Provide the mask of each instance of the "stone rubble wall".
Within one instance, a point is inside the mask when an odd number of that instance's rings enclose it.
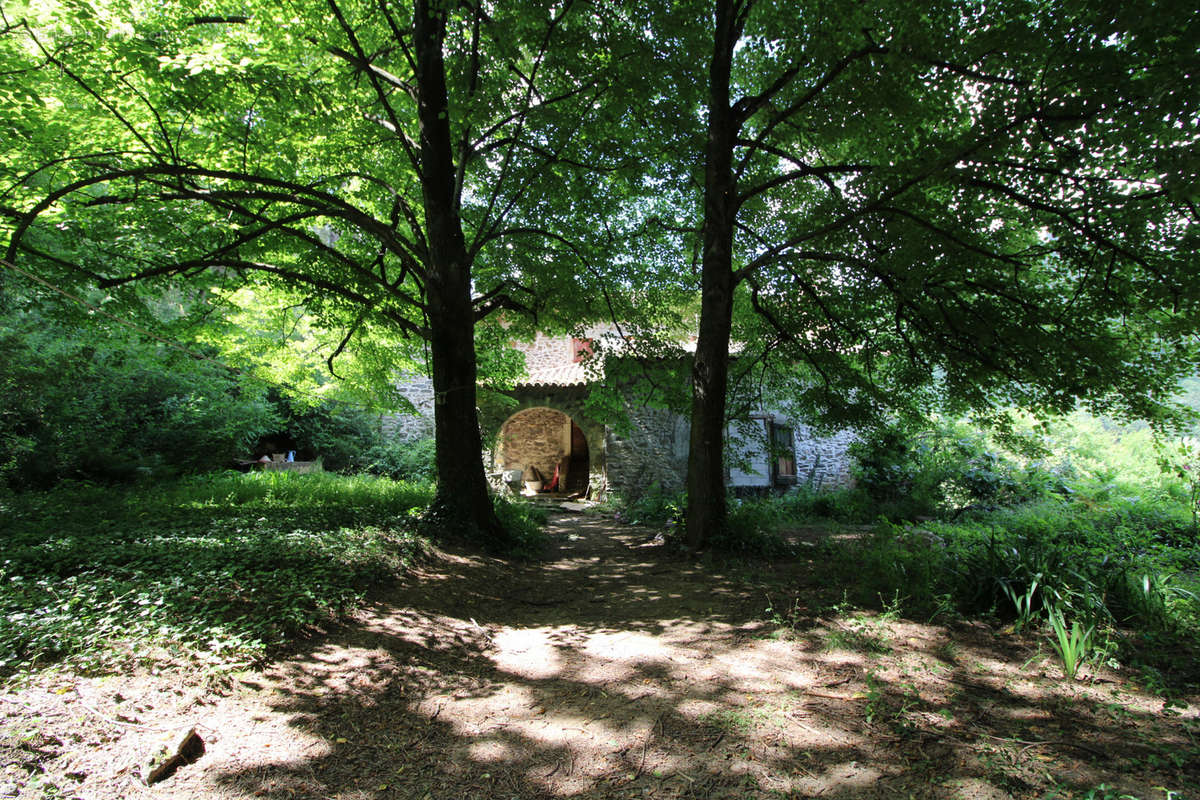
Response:
[[[821,436],[808,424],[777,415],[773,417],[777,424],[790,426],[793,431],[793,446],[796,464],[796,484],[822,492],[854,486],[852,470],[854,462],[848,448],[858,438],[852,430],[842,430],[831,435]],[[746,426],[731,425],[728,433],[731,449],[744,458],[744,469],[730,462],[728,483],[731,487],[764,489],[770,486],[772,465],[767,448],[767,433],[766,420],[755,418]]]
[[[529,374],[557,367],[568,366],[574,363],[575,354],[572,348],[573,337],[567,335],[549,336],[539,332],[532,342],[518,341],[512,343],[513,348],[525,354],[526,368]],[[615,332],[614,327],[610,324],[596,324],[585,329],[585,337],[595,340]]]
[[[544,369],[572,364],[574,355],[571,351],[571,337],[551,337],[538,333],[533,342],[515,342],[514,347],[525,354],[527,372],[531,374]]]
[[[506,422],[501,430],[497,466],[498,470],[520,469],[525,471],[531,466],[536,467],[546,482],[552,479],[556,465],[560,467],[560,480],[565,480],[571,447],[571,418],[564,413],[550,408],[542,407],[528,409],[517,413]]]
[[[620,432],[610,429],[607,434],[608,468],[608,487],[625,498],[636,498],[656,484],[664,491],[677,492],[685,489],[689,427],[686,420],[670,411],[644,407],[630,410],[630,430]]]
[[[381,420],[381,429],[385,438],[407,441],[434,436],[434,396],[432,379],[422,375],[405,375],[397,382],[397,390],[403,396],[417,409],[418,414],[392,414],[384,415]]]
[[[814,433],[812,427],[803,423],[794,423],[794,432],[797,478],[799,485],[808,486],[817,491],[827,491],[854,487],[855,481],[852,472],[854,460],[848,449],[859,438],[853,430],[842,430],[827,436],[819,436]]]

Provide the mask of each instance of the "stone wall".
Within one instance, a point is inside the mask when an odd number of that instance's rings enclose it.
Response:
[[[827,436],[816,435],[811,425],[774,414],[773,418],[777,424],[790,426],[793,430],[793,445],[796,464],[796,484],[821,491],[852,487],[855,483],[852,473],[853,461],[848,448],[858,438],[852,430],[843,430]],[[767,429],[765,419],[752,419],[748,426],[730,426],[731,449],[743,456],[745,464],[729,467],[729,485],[735,487],[769,487],[771,478],[771,464],[767,449]]]
[[[553,368],[574,364],[573,337],[569,335],[549,336],[539,332],[532,342],[521,341],[513,342],[513,348],[525,354],[527,372],[532,375]],[[583,337],[597,340],[613,335],[616,329],[610,324],[596,324],[585,329]]]
[[[656,482],[665,491],[680,491],[685,487],[689,426],[687,419],[666,410],[640,407],[630,410],[630,429],[617,431],[585,417],[582,402],[587,390],[581,387],[539,388],[535,391],[513,393],[514,404],[502,410],[483,410],[481,422],[491,468],[496,471],[532,463],[550,479],[556,462],[569,456],[571,418],[582,428],[589,444],[589,497],[602,498],[608,488],[628,497],[637,496]],[[793,422],[797,483],[820,491],[853,486],[852,459],[847,450],[856,437],[851,430],[820,437],[805,423]],[[387,415],[381,420],[385,435],[407,440],[433,435],[433,382],[422,374],[402,378],[397,389],[418,409],[418,415]],[[520,343],[530,370],[572,363],[571,337],[549,337],[539,334],[533,343]],[[769,482],[769,466],[762,445],[750,448],[750,471],[730,470],[731,486],[766,486]],[[529,438],[528,450],[506,450],[505,436],[514,441]]]
[[[687,421],[675,413],[666,410],[642,407],[630,409],[630,426],[628,431],[609,430],[607,437],[609,488],[627,498],[638,497],[654,484],[666,491],[675,492],[685,488],[689,427]]]
[[[530,375],[547,368],[561,366],[574,363],[571,337],[558,336],[552,337],[538,333],[533,342],[516,342],[514,347],[524,353],[526,361],[526,368]]]
[[[797,478],[800,485],[809,486],[817,491],[852,487],[854,483],[852,472],[854,461],[849,452],[849,446],[859,438],[853,430],[842,430],[828,436],[817,436],[811,427],[801,422],[794,425]]]
[[[397,383],[397,391],[409,401],[417,410],[418,414],[389,414],[382,417],[381,426],[384,437],[395,438],[405,441],[434,436],[434,397],[432,379],[422,375],[405,375]]]
[[[481,409],[481,423],[486,450],[485,461],[496,473],[505,468],[505,432],[514,437],[509,425],[534,411],[560,413],[567,419],[566,436],[563,440],[563,453],[569,453],[569,425],[572,421],[582,430],[588,446],[588,483],[587,496],[592,499],[603,499],[607,485],[606,467],[605,426],[589,418],[584,411],[584,402],[588,391],[582,387],[566,387],[554,388],[540,387],[536,389],[519,389],[509,394],[515,404],[491,405]],[[522,456],[512,456],[513,467],[525,465],[518,462]],[[546,478],[553,476],[553,462],[549,462]],[[544,468],[538,463],[539,471]]]
[[[512,416],[503,426],[501,430],[496,463],[497,470],[521,469],[526,471],[531,466],[535,467],[547,482],[551,480],[556,466],[560,466],[560,480],[565,480],[565,473],[571,450],[571,418],[562,412],[549,408],[542,407],[524,410]]]

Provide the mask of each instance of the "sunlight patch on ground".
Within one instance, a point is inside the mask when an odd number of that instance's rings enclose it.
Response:
[[[670,650],[660,637],[640,632],[631,632],[609,633],[601,632],[590,636],[583,649],[584,654],[593,657],[622,662],[668,662]]]
[[[496,650],[489,655],[494,664],[502,671],[529,678],[547,678],[559,674],[562,669],[560,652],[550,637],[561,628],[506,628],[495,634],[493,640]]]

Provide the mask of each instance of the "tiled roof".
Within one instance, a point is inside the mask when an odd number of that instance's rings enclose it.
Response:
[[[556,387],[575,386],[582,386],[589,382],[583,362],[537,368],[531,371],[528,377],[520,381],[518,385],[527,386],[552,386]]]

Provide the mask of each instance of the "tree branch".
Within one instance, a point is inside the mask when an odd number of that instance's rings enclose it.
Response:
[[[380,82],[381,77],[376,70],[370,68],[370,62],[353,29],[348,23],[342,13],[337,0],[326,0],[332,13],[348,39],[361,66],[359,68],[365,72],[394,132],[400,133],[402,126],[394,108]],[[420,159],[409,144],[407,137],[401,135],[400,140],[412,167],[418,176],[422,175]]]
[[[390,309],[378,309],[375,302],[368,296],[335,282],[316,276],[270,264],[234,258],[215,258],[190,260],[143,271],[134,275],[106,279],[100,284],[102,288],[110,288],[161,275],[181,274],[215,268],[224,268],[266,273],[276,275],[293,284],[312,287],[350,302],[360,308],[374,311],[401,329],[422,338],[429,338],[429,331]]]
[[[832,186],[829,175],[862,174],[870,171],[874,168],[868,165],[835,165],[819,167],[805,166],[787,173],[781,174],[760,183],[738,194],[735,203],[739,208],[747,201],[758,195],[802,179],[814,177],[822,180],[827,186]]]
[[[847,69],[856,61],[865,57],[889,52],[888,48],[877,45],[872,42],[866,46],[851,52],[837,62],[822,76],[820,80],[799,98],[787,107],[773,115],[765,124],[749,145],[747,151],[736,170],[739,175],[743,172],[746,165],[761,143],[765,142],[776,127],[796,114],[800,111],[827,88]]]

